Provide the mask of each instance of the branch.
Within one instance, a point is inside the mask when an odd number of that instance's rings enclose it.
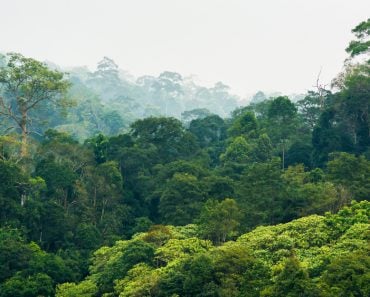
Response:
[[[318,96],[319,96],[320,104],[320,108],[323,109],[324,105],[324,99],[323,101],[324,95],[324,91],[325,91],[328,84],[321,85],[320,82],[320,78],[322,71],[322,67],[321,67],[316,80],[316,85],[314,86],[317,90]]]
[[[3,98],[3,97],[0,96],[0,107],[1,107],[0,111],[0,115],[4,115],[4,116],[12,118],[17,124],[19,126],[21,126],[19,119],[14,114],[11,107],[11,104],[8,105],[10,106],[6,106],[5,101]]]
[[[26,107],[26,111],[27,111],[33,108],[39,103],[42,101],[47,100],[49,99],[50,101],[53,96],[53,93],[54,92],[45,90],[40,94],[39,98],[32,103]]]

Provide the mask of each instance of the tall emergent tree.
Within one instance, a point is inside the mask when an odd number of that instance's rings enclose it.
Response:
[[[349,45],[346,49],[347,52],[353,57],[363,54],[369,53],[370,49],[370,39],[369,41],[370,33],[370,18],[362,22],[353,29],[352,32],[356,36],[356,40],[351,41]],[[368,62],[370,61],[369,59]]]
[[[27,156],[27,143],[29,132],[29,125],[31,120],[30,113],[33,110],[38,108],[42,103],[48,102],[61,103],[69,86],[69,82],[64,79],[64,74],[58,71],[50,69],[44,64],[31,58],[27,58],[18,53],[9,53],[7,56],[7,62],[5,66],[0,68],[0,85],[1,89],[0,98],[0,117],[5,117],[15,124],[16,128],[20,129],[21,135],[21,156]]]

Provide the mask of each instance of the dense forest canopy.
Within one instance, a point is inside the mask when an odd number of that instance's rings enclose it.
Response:
[[[84,68],[72,69],[68,73],[17,53],[9,53],[0,57],[0,297],[21,297],[54,296],[60,297],[131,296],[331,296],[370,296],[369,224],[370,164],[370,65],[369,52],[370,18],[353,28],[354,38],[346,50],[349,56],[341,73],[334,79],[332,88],[319,85],[297,100],[282,95],[269,97],[262,92],[256,94],[248,106],[238,106],[238,100],[221,81],[211,88],[205,88],[175,72],[164,72],[157,77],[146,76],[134,79],[121,71],[112,59],[104,58],[93,73]]]

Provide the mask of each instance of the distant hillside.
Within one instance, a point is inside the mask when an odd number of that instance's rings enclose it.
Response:
[[[190,78],[183,77],[175,72],[163,72],[158,77],[150,76],[143,76],[136,79],[120,69],[113,60],[106,57],[98,63],[96,71],[92,72],[85,67],[73,68],[68,70],[72,87],[69,95],[75,102],[75,107],[69,110],[68,116],[55,125],[56,129],[68,132],[80,139],[85,138],[99,132],[107,134],[116,134],[125,130],[134,120],[151,116],[170,116],[181,119],[183,112],[195,109],[206,109],[208,114],[213,113],[225,117],[238,106],[239,97],[230,93],[230,87],[220,82],[216,83],[214,87],[208,88],[198,85]]]

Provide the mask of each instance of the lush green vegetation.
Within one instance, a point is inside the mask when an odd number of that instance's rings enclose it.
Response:
[[[93,254],[89,277],[79,283],[65,283],[57,287],[57,296],[91,296],[95,294],[109,296],[368,296],[370,292],[369,257],[369,227],[370,203],[364,201],[345,208],[335,215],[329,214],[322,216],[313,215],[284,224],[257,228],[253,231],[242,235],[235,241],[231,241],[219,246],[213,245],[211,241],[195,237],[194,224],[182,227],[162,226],[153,226],[148,232],[136,234],[132,240],[118,241],[111,247],[100,248]]]
[[[77,296],[370,296],[369,224],[370,164],[370,121],[369,117],[370,85],[368,50],[369,20],[354,28],[356,38],[347,49],[352,59],[366,57],[359,65],[352,61],[336,79],[332,91],[318,87],[296,103],[285,96],[266,98],[260,94],[247,106],[237,108],[226,118],[228,110],[216,111],[208,106],[225,107],[219,102],[228,102],[231,96],[220,83],[215,90],[184,92],[182,78],[173,73],[162,74],[158,79],[142,78],[142,86],[151,81],[146,90],[154,93],[138,93],[138,83],[125,85],[112,61],[105,59],[93,74],[80,71],[79,76],[66,75],[39,62],[18,54],[9,54],[0,59],[0,119],[0,297]],[[182,121],[174,117],[142,115],[145,100],[175,116],[182,111]],[[215,100],[207,106],[199,104],[211,98]]]

